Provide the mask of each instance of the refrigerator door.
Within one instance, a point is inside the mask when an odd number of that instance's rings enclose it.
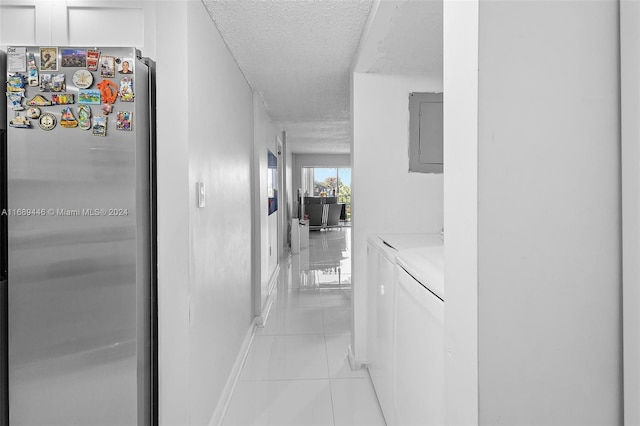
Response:
[[[41,130],[34,119],[32,129],[8,128],[8,167],[8,303],[9,391],[10,421],[12,425],[129,425],[149,423],[149,371],[150,337],[149,304],[151,235],[149,221],[149,146],[148,71],[132,48],[100,48],[101,54],[129,60],[133,63],[134,102],[116,101],[113,112],[108,116],[106,137],[94,136],[91,130],[61,127],[62,105],[40,107],[58,117],[58,125],[50,131]],[[78,98],[78,88],[73,85],[72,76],[80,67],[62,67],[64,58],[58,57],[60,67],[51,74],[65,73],[67,90]],[[130,131],[116,129],[117,114],[121,111],[132,113],[133,125]],[[26,100],[40,93],[50,99],[52,93],[40,92],[38,87],[27,87]],[[91,105],[93,117],[102,114],[101,105]],[[27,48],[40,64],[39,48]],[[95,86],[102,78],[99,70],[93,73]],[[121,76],[116,73],[113,83],[119,83]],[[77,103],[71,106],[77,118]]]

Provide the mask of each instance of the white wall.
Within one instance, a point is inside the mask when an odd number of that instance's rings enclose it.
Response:
[[[478,425],[478,343],[477,339],[478,315],[477,299],[478,277],[477,273],[478,203],[477,193],[478,175],[478,0],[463,1],[445,1],[444,7],[444,199],[446,308],[445,313],[445,345],[447,353],[445,360],[445,417],[447,425]]]
[[[254,311],[256,316],[261,316],[264,312],[266,300],[269,294],[269,286],[278,265],[278,216],[284,212],[285,206],[280,196],[278,212],[268,215],[267,178],[268,169],[267,164],[268,149],[278,157],[278,167],[282,167],[282,156],[277,155],[277,132],[268,113],[260,95],[255,91],[253,96],[254,114],[254,145],[253,149],[255,181],[254,190],[258,192],[253,195],[257,202],[256,215],[253,219],[257,231],[255,238],[254,254],[260,261],[258,275],[254,278],[256,282],[256,292],[254,302]],[[279,195],[283,192],[278,188]]]
[[[367,293],[366,242],[368,236],[383,233],[439,233],[443,225],[443,174],[408,173],[408,105],[410,92],[442,92],[442,82],[416,77],[353,73],[353,93],[352,106],[353,132],[352,151],[352,210],[353,226],[352,230],[353,300],[354,331],[352,349],[356,362],[366,362],[366,307]]]
[[[478,187],[479,367],[480,423],[489,425],[550,424],[622,424],[621,338],[620,131],[619,123],[618,6],[617,1],[563,2],[517,2],[480,0],[479,55],[479,170]]]
[[[186,34],[170,34],[162,31],[157,38],[159,48],[154,59],[158,62],[157,89],[157,99],[158,139],[157,143],[158,179],[158,302],[159,419],[161,424],[189,424],[190,414],[190,367],[175,370],[174,365],[190,366],[190,328],[189,321],[191,281],[190,276],[191,249],[189,221],[192,198],[190,194],[188,130],[186,125],[171,125],[167,119],[172,112],[162,105],[176,103],[188,104],[188,92],[182,91],[177,98],[170,90],[173,76],[182,72],[182,64],[186,59],[186,50],[182,48],[181,53],[172,52],[187,42]],[[179,3],[167,2],[157,9],[157,23],[169,22],[187,27],[187,9]]]
[[[182,28],[186,31],[157,31],[159,204],[160,382],[160,420],[162,424],[205,424],[209,422],[253,317],[251,307],[251,243],[251,193],[250,189],[251,151],[253,136],[253,94],[201,2],[159,2],[157,28]],[[207,189],[207,206],[202,209],[196,207],[195,186],[198,181],[204,182]],[[202,69],[215,72],[216,78],[202,81]],[[182,261],[176,269],[175,258],[185,258],[189,261],[187,269]],[[175,90],[178,81],[187,85],[181,90]],[[177,146],[183,146],[178,156],[173,154]],[[178,217],[173,216],[177,208],[184,212]],[[177,115],[176,104],[181,106]]]
[[[624,419],[626,425],[640,425],[640,341],[640,264],[638,260],[640,256],[640,122],[638,118],[640,114],[640,50],[640,3],[636,1],[622,1],[620,5],[621,33],[621,109],[623,216],[623,304],[624,322]]]

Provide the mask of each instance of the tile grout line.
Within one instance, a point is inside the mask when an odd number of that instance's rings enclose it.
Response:
[[[323,377],[314,377],[312,378],[279,378],[257,379],[252,379],[243,381],[243,383],[249,383],[270,382],[276,382],[303,381],[301,382],[308,381],[330,381],[330,379]]]
[[[325,353],[327,365],[327,371],[328,375],[329,387],[331,403],[332,417],[334,426],[335,426],[336,422],[335,417],[335,411],[333,394],[332,389],[331,370],[329,366],[330,365],[328,352],[328,348],[327,343],[326,334],[323,334],[324,341],[325,345]],[[324,309],[322,309],[323,327],[323,331],[325,330],[324,325],[325,325],[324,318],[325,320],[324,313],[325,315]]]

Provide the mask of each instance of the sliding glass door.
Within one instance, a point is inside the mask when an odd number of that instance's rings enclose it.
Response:
[[[338,197],[338,203],[345,203],[346,216],[346,220],[350,222],[351,214],[351,168],[321,167],[304,167],[302,171],[302,190],[304,195],[317,197],[321,196],[332,197]]]

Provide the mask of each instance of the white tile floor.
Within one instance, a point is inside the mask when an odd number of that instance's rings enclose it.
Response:
[[[265,327],[257,330],[250,350],[224,420],[223,425],[365,425],[385,425],[367,370],[351,370],[347,355],[351,326],[350,229],[334,230],[310,232],[310,247],[292,256],[289,263],[283,262],[275,301]]]

